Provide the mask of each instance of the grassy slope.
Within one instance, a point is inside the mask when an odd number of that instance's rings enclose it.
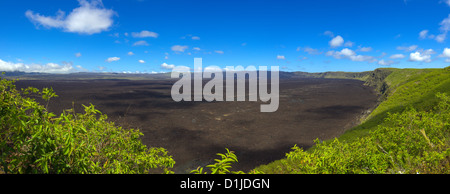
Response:
[[[338,138],[340,141],[347,142],[351,142],[360,137],[367,136],[371,130],[375,129],[382,123],[389,113],[397,113],[402,111],[411,106],[418,110],[431,110],[438,100],[434,95],[438,92],[450,94],[450,68],[448,67],[444,69],[380,69],[383,71],[376,70],[373,72],[377,72],[371,77],[380,77],[375,74],[383,74],[387,75],[386,72],[389,72],[387,77],[383,78],[383,80],[388,87],[385,93],[385,97],[378,107],[372,111],[370,115],[363,120],[361,124],[346,132]],[[258,170],[267,173],[282,173],[283,165],[289,165],[290,160],[283,159],[255,168]],[[365,72],[361,77],[355,79],[365,80],[370,85],[374,80],[369,78]],[[379,91],[382,83],[371,84],[374,84]],[[314,150],[314,146],[313,148],[308,151]],[[345,77],[348,78],[347,74]]]
[[[388,90],[386,92],[387,99],[383,100],[372,112],[368,117],[364,119],[360,125],[348,131],[339,138],[341,140],[351,141],[357,137],[367,135],[370,131],[375,129],[386,117],[388,113],[396,113],[405,110],[409,105],[419,110],[430,110],[436,103],[437,99],[434,95],[438,92],[450,93],[450,69],[389,69],[393,72],[388,76],[384,80],[388,86]]]

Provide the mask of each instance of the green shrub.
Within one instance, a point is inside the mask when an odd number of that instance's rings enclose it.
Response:
[[[234,153],[234,151],[230,151],[228,148],[224,148],[228,151],[224,154],[220,153],[215,154],[221,157],[221,159],[215,159],[216,163],[205,166],[211,171],[211,174],[225,174],[229,173],[234,174],[246,174],[242,171],[231,171],[228,169],[232,168],[232,164],[238,162],[237,156]],[[207,172],[203,172],[204,167],[199,167],[196,169],[191,171],[192,174],[207,174]],[[261,174],[262,172],[255,170],[250,171],[252,172],[248,172],[251,174]]]
[[[103,114],[92,105],[85,106],[85,113],[75,113],[73,109],[65,111],[59,116],[47,111],[45,107],[39,104],[32,98],[24,96],[39,95],[48,103],[51,98],[57,96],[52,89],[43,89],[42,92],[35,88],[28,88],[20,92],[16,89],[13,80],[0,79],[0,163],[3,173],[138,173],[148,173],[150,169],[162,169],[162,172],[169,173],[175,162],[164,148],[148,148],[141,143],[140,136],[144,135],[138,130],[132,129],[127,130],[116,126],[111,122],[107,121],[107,116]]]
[[[439,100],[438,105],[431,111],[418,111],[413,108],[409,108],[402,112],[388,115],[384,122],[379,125],[377,130],[372,131],[368,136],[363,137],[351,142],[345,142],[335,139],[331,141],[325,142],[316,141],[316,146],[308,152],[305,151],[301,148],[294,146],[292,151],[286,154],[287,158],[277,162],[277,170],[270,172],[273,173],[377,173],[450,173],[450,98],[444,94],[439,93],[436,95]]]

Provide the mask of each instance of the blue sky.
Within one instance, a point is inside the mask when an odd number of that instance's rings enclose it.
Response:
[[[16,71],[64,73],[81,71],[98,72],[137,72],[144,73],[167,72],[174,66],[181,65],[193,67],[194,57],[203,57],[203,67],[214,65],[224,68],[226,66],[278,66],[284,71],[322,72],[327,71],[365,71],[383,67],[410,68],[442,68],[450,65],[450,0],[317,0],[313,1],[255,0],[217,0],[213,1],[149,0],[48,0],[36,1],[14,0],[1,0],[0,5],[0,71]]]

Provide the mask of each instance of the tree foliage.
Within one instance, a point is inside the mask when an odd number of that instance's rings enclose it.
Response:
[[[205,167],[209,168],[211,174],[246,174],[242,171],[230,171],[231,168],[233,163],[237,163],[238,161],[237,157],[234,153],[234,151],[231,151],[227,148],[225,148],[227,152],[225,154],[219,153],[215,154],[221,157],[221,159],[215,159],[216,163],[208,165]],[[206,174],[209,172],[203,172],[203,167],[199,167],[196,169],[191,171],[191,173],[196,174]],[[261,172],[256,170],[252,170],[249,174],[259,174],[263,172]]]
[[[164,173],[169,173],[175,162],[164,148],[148,148],[141,142],[140,138],[143,134],[135,129],[124,129],[107,120],[107,116],[103,114],[92,105],[84,106],[84,113],[77,113],[72,109],[65,111],[58,116],[46,110],[50,99],[57,96],[52,89],[45,88],[41,91],[35,88],[29,88],[18,91],[12,80],[0,79],[0,163],[3,173],[100,173],[147,173],[152,169],[161,169]],[[31,96],[39,96],[47,103],[45,107],[36,102]]]
[[[292,151],[287,154],[287,160],[282,161],[281,173],[415,173],[450,173],[450,98],[445,94],[439,93],[435,96],[440,100],[437,106],[431,111],[418,111],[411,107],[400,113],[389,114],[383,123],[379,125],[377,130],[372,131],[369,136],[359,138],[355,141],[348,143],[334,139],[333,141],[325,142],[316,141],[317,145],[312,151],[306,152],[301,148],[294,146]]]

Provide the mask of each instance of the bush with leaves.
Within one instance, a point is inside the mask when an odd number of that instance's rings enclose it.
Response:
[[[44,88],[42,92],[35,88],[28,88],[18,92],[12,80],[0,79],[0,167],[4,173],[128,173],[148,173],[152,169],[158,169],[162,172],[169,173],[175,162],[164,148],[148,148],[141,142],[140,137],[144,134],[134,129],[124,129],[107,120],[107,116],[92,106],[84,106],[86,113],[75,113],[73,109],[65,111],[59,116],[47,111],[46,107],[42,106],[33,99],[25,96],[38,95],[48,103],[51,98],[57,96],[52,89]]]
[[[225,148],[227,152],[225,154],[219,153],[216,154],[222,158],[220,159],[215,159],[216,163],[205,166],[211,171],[211,174],[225,174],[229,173],[234,174],[246,174],[242,171],[231,171],[228,169],[232,168],[232,164],[238,161],[237,157],[234,153],[234,151],[231,151],[227,148]],[[199,167],[195,170],[192,170],[191,173],[196,174],[207,174],[207,172],[203,172],[203,167]],[[253,170],[249,173],[254,174],[261,174],[262,172],[255,170]]]
[[[377,130],[372,131],[369,136],[359,138],[355,141],[348,143],[340,141],[336,139],[326,142],[316,141],[316,146],[308,152],[303,151],[303,149],[296,146],[293,147],[291,152],[287,154],[287,160],[282,160],[279,166],[280,173],[415,173],[450,173],[450,98],[445,94],[437,93],[436,96],[440,100],[437,106],[431,111],[418,111],[413,108],[409,108],[401,113],[389,114],[383,123],[379,125]]]

